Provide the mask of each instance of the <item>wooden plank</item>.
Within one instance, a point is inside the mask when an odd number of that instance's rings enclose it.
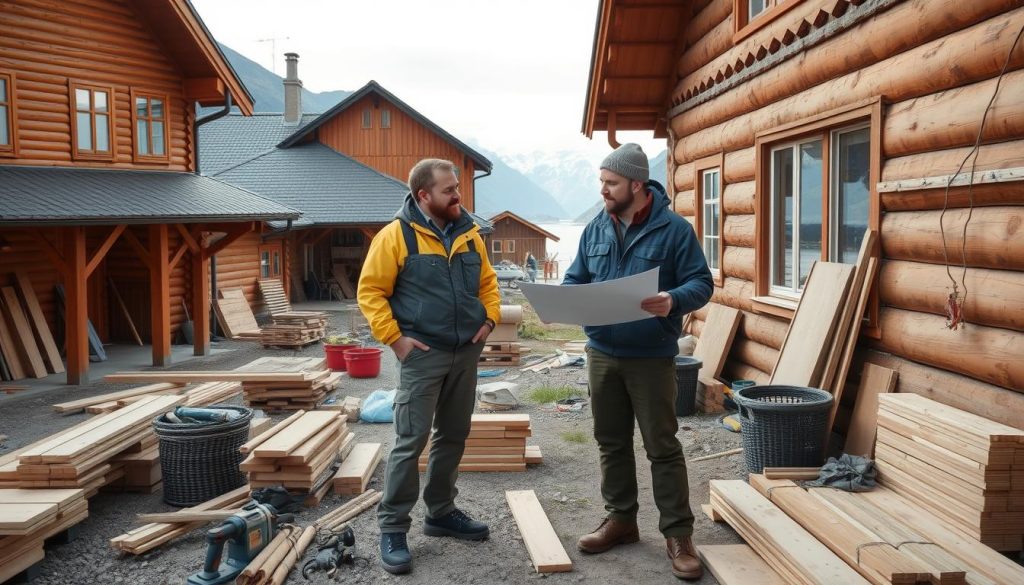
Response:
[[[250,423],[249,438],[250,440],[261,435],[261,434],[270,429],[273,425],[273,420],[268,417],[260,417],[258,418],[253,418]]]
[[[363,493],[369,480],[380,462],[383,450],[381,443],[361,443],[354,446],[350,453],[343,461],[333,479],[334,487],[336,493],[347,495],[354,495]]]
[[[820,474],[820,468],[816,467],[764,467],[763,474],[768,480],[813,480],[818,478]]]
[[[160,393],[169,394],[179,394],[185,386],[175,383],[157,383],[125,390],[67,402],[53,404],[54,411],[65,414],[80,412],[89,406],[143,395]]]
[[[252,452],[255,457],[283,457],[288,456],[290,452],[298,448],[304,442],[319,432],[323,427],[340,418],[338,412],[320,411],[307,412],[299,419],[255,448]]]
[[[58,509],[57,504],[49,503],[6,503],[0,502],[0,535],[25,534],[24,529],[32,527],[44,520],[53,518],[56,514]]]
[[[703,545],[698,548],[698,554],[720,585],[747,585],[755,583],[759,585],[788,585],[749,545],[743,544],[736,545]]]
[[[567,572],[572,570],[572,563],[551,524],[533,490],[505,491],[506,498],[535,568],[538,573]]]
[[[26,378],[26,369],[23,365],[22,359],[17,350],[17,346],[4,314],[3,307],[0,305],[0,354],[10,374],[12,380],[18,380]]]
[[[25,302],[36,338],[43,351],[43,355],[49,367],[49,371],[53,373],[60,373],[64,372],[63,362],[43,312],[28,276],[22,271],[16,271],[15,276],[15,284]]]
[[[157,513],[145,513],[137,515],[137,522],[142,523],[173,523],[196,522],[210,522],[223,520],[233,515],[242,509],[198,510],[185,510],[173,512]]]
[[[844,452],[855,455],[859,455],[871,458],[873,454],[877,424],[878,394],[887,394],[893,391],[897,382],[898,374],[890,369],[867,363],[862,371],[860,383],[848,433],[844,447]]]
[[[329,375],[329,371],[319,372],[270,373],[227,371],[124,371],[104,376],[104,382],[125,383],[155,382],[157,381],[182,383],[217,382],[310,382]]]
[[[731,347],[740,322],[741,314],[737,309],[716,303],[712,303],[708,312],[708,316],[692,355],[702,360],[702,366],[698,375],[711,379],[717,378],[720,374]]]
[[[493,427],[504,428],[530,428],[530,418],[529,414],[473,414],[471,418],[471,428],[478,428]]]
[[[130,313],[121,296],[112,277],[108,276],[108,286],[117,303],[126,322],[129,327],[130,331],[138,346],[143,346],[144,344],[136,328]]]
[[[850,265],[830,262],[816,262],[812,268],[771,377],[770,384],[816,387],[821,377],[824,359],[845,299],[854,267]]]
[[[855,266],[851,283],[842,310],[826,361],[824,373],[820,387],[832,393],[836,397],[833,403],[833,413],[838,405],[839,398],[833,384],[844,356],[848,361],[852,357],[852,348],[847,347],[849,343],[856,344],[856,339],[859,332],[863,311],[856,313],[861,297],[866,303],[871,284],[864,283],[870,266],[868,262],[877,240],[877,231],[868,229],[864,235]],[[846,368],[841,375],[845,375],[849,363],[847,360]]]
[[[852,362],[861,326],[861,316],[865,313],[877,270],[878,262],[877,258],[868,258],[866,272],[862,283],[854,312],[857,317],[857,321],[847,334],[846,345],[840,360],[834,383],[830,382],[832,393],[834,398],[829,417],[827,428],[831,431],[843,394],[850,365]]]

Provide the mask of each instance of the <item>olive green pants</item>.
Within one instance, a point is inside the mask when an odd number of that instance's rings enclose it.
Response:
[[[616,358],[588,347],[588,374],[594,424],[594,436],[599,446],[601,471],[601,490],[608,516],[625,521],[634,521],[639,507],[634,448],[634,421],[639,428],[651,468],[654,499],[660,513],[659,530],[666,538],[692,535],[694,518],[690,507],[687,472],[682,448],[676,436],[678,425],[675,413],[676,384],[674,358]]]
[[[395,443],[388,458],[383,496],[378,509],[378,522],[382,533],[408,531],[411,524],[410,513],[419,496],[418,460],[433,430],[426,480],[423,496],[430,517],[439,518],[455,508],[454,501],[458,493],[455,484],[469,431],[476,398],[477,364],[484,345],[479,343],[464,346],[453,352],[435,348],[425,351],[414,348],[400,366],[400,380],[394,406]]]

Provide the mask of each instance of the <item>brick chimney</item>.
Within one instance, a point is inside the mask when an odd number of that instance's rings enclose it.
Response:
[[[302,115],[301,94],[302,83],[297,74],[298,59],[299,55],[295,52],[285,53],[286,63],[286,76],[283,80],[285,109],[283,118],[286,125],[298,125]]]

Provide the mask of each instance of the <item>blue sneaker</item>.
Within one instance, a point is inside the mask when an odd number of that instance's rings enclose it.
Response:
[[[442,517],[437,519],[426,517],[424,524],[424,534],[428,536],[448,536],[465,540],[483,540],[489,537],[488,525],[474,520],[457,508]]]
[[[380,539],[380,554],[382,567],[388,572],[395,575],[409,573],[412,568],[412,559],[407,542],[406,533],[402,532],[394,532],[392,533],[382,533]]]

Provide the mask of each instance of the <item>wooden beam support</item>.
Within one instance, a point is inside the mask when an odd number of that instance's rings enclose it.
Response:
[[[166,224],[149,225],[151,316],[151,338],[153,366],[168,366],[171,362],[170,275],[170,265],[167,260],[169,252],[169,230]]]
[[[207,78],[186,78],[183,82],[183,86],[185,93],[185,98],[191,101],[210,102],[217,102],[222,101],[225,96],[225,90],[223,82],[220,78],[214,77]]]
[[[86,277],[90,276],[99,264],[105,257],[113,245],[125,230],[127,225],[123,224],[114,227],[101,246],[96,251],[88,261],[86,268]]]
[[[175,253],[171,259],[169,263],[169,271],[173,272],[178,263],[184,255],[184,254],[189,248],[188,244],[183,242]]]
[[[26,231],[38,242],[39,242],[44,253],[49,257],[51,261],[63,277],[68,274],[68,266],[60,251],[45,237],[42,232],[35,230]]]
[[[88,383],[89,353],[88,322],[86,240],[85,228],[81,226],[74,226],[63,229],[63,257],[66,262],[66,270],[64,278],[66,313],[65,338],[67,362],[66,368],[68,384],[79,385]]]
[[[181,236],[183,240],[187,245],[189,250],[193,253],[197,253],[201,251],[201,246],[197,240],[200,229],[196,229],[196,234],[190,233],[183,224],[174,224],[174,226]]]
[[[323,228],[323,230],[308,243],[312,246],[315,245],[327,235],[333,231],[333,228]]]
[[[129,243],[145,266],[152,271],[151,257],[149,251],[139,240],[131,230],[125,230],[123,233],[126,239]]]
[[[254,224],[250,222],[246,222],[229,231],[226,235],[214,244],[206,249],[205,254],[207,258],[211,258],[247,233],[254,230]]]
[[[201,248],[191,254],[192,310],[194,355],[199,356],[210,355],[210,348],[211,303],[209,271],[210,259]]]

